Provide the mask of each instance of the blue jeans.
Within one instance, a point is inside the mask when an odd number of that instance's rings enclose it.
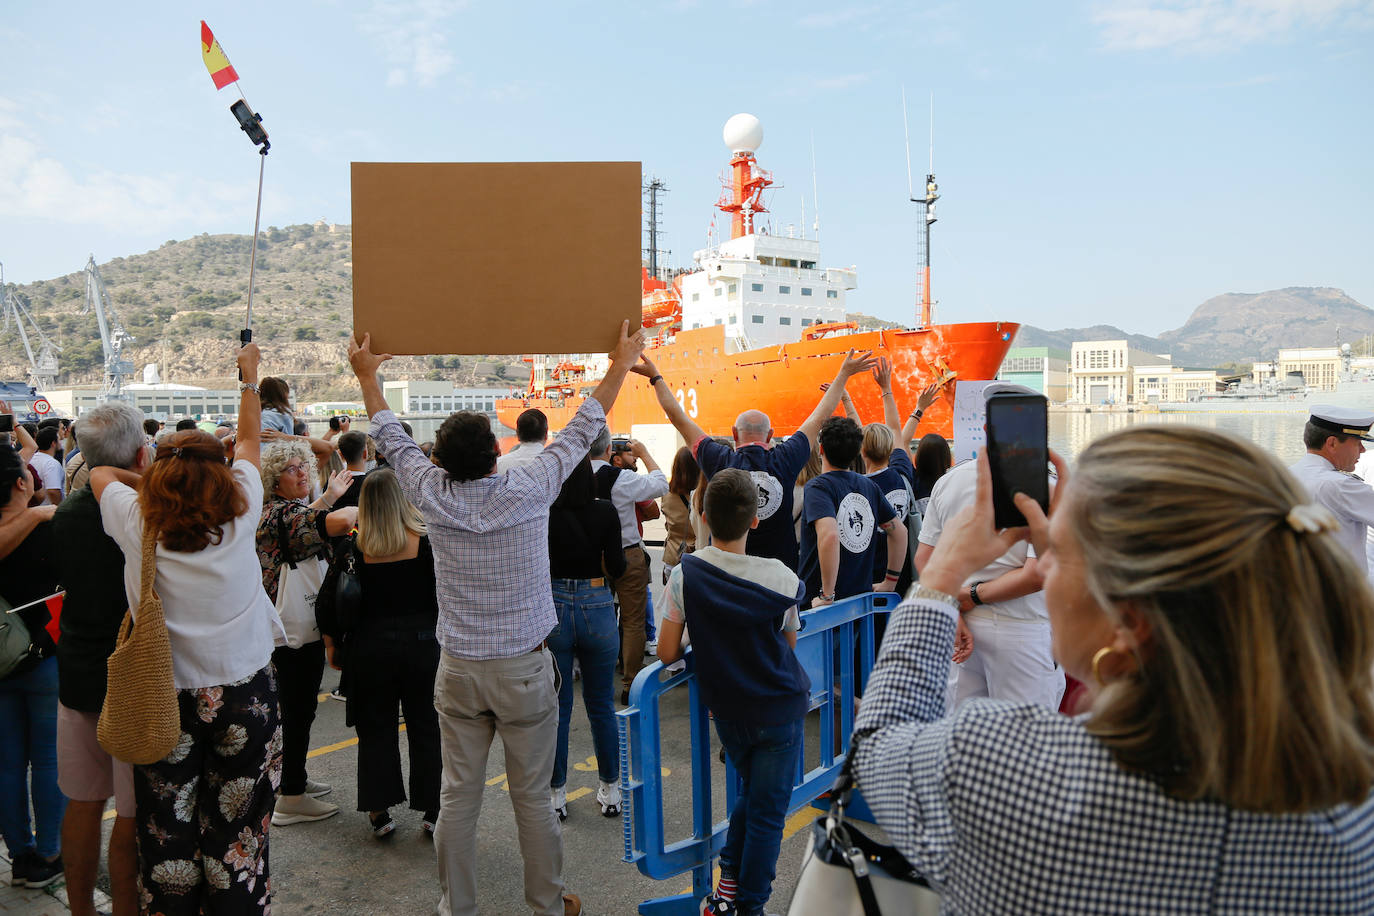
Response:
[[[52,656],[25,674],[0,680],[0,830],[11,857],[36,849],[45,859],[60,853],[60,829],[67,801],[57,784],[56,723],[58,699],[58,660]],[[29,822],[30,787],[36,824],[36,839]]]
[[[655,612],[652,597],[652,582],[647,590],[645,623],[646,641],[651,642],[656,641],[656,627]]]
[[[569,730],[573,703],[572,667],[574,655],[580,663],[583,699],[590,726],[601,782],[615,782],[619,777],[619,752],[613,702],[616,661],[621,647],[612,590],[604,585],[592,587],[587,580],[553,578],[552,586],[559,622],[548,638],[548,647],[556,662],[560,677],[558,730],[551,788],[566,786]]]
[[[736,902],[739,912],[745,916],[761,912],[770,895],[786,816],[794,785],[803,741],[803,719],[775,726],[761,726],[715,718],[718,735],[741,781],[741,788],[732,811],[725,845],[720,856],[721,872],[737,877]]]

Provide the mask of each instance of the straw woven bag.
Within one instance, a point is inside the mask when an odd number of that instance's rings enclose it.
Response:
[[[131,609],[127,611],[117,636],[116,647],[107,660],[107,688],[97,727],[99,745],[115,758],[133,764],[152,764],[165,758],[177,745],[180,735],[179,710],[174,682],[170,643],[160,598],[155,589],[157,532],[144,529],[139,610],[136,620]]]

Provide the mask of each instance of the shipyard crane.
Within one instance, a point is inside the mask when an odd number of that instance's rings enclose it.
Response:
[[[132,399],[123,389],[125,378],[134,375],[133,365],[122,356],[123,347],[135,339],[125,331],[110,302],[93,255],[91,255],[85,268],[86,284],[86,304],[81,313],[86,314],[94,309],[98,322],[104,356],[104,369],[102,385],[97,402],[126,401]]]
[[[31,314],[18,293],[3,282],[3,265],[0,265],[0,307],[4,314],[3,330],[8,331],[12,322],[21,340],[30,365],[28,384],[41,393],[50,392],[56,385],[58,365],[57,353],[61,352],[61,347],[48,338]],[[39,349],[36,357],[30,337],[29,327],[37,340]]]

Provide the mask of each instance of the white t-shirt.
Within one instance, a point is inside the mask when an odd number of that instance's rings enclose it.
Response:
[[[263,491],[259,469],[247,461],[238,461],[231,470],[248,503],[247,512],[224,525],[221,542],[194,553],[170,551],[160,544],[156,547],[157,567],[155,586],[162,601],[172,651],[175,687],[185,689],[220,686],[245,679],[267,665],[271,659],[275,631],[281,626],[278,616],[262,585],[262,570],[256,547],[256,532],[262,512]],[[125,586],[130,605],[137,614],[140,591],[143,521],[136,491],[115,482],[104,490],[100,503],[104,530],[118,543],[125,555]]]
[[[525,465],[537,459],[543,452],[545,448],[544,443],[536,442],[534,443],[520,443],[509,452],[499,456],[497,460],[497,473],[504,473],[514,467]]]
[[[936,482],[926,507],[918,540],[922,544],[933,546],[937,543],[944,526],[965,506],[973,503],[976,489],[976,461],[966,461],[951,469]],[[1048,621],[1047,606],[1042,592],[1036,592],[1022,597],[973,607],[965,616],[987,618],[998,616],[1028,620],[1041,619]],[[1027,541],[1019,541],[1003,555],[965,580],[964,585],[994,579],[1024,566],[1028,557],[1035,555]]]
[[[693,555],[735,577],[748,580],[780,594],[795,595],[799,587],[798,576],[780,560],[732,553],[713,546],[706,546],[696,550]],[[665,593],[664,619],[685,624],[682,564],[672,569]],[[785,612],[781,631],[797,632],[800,628],[798,607],[794,605]]]
[[[42,451],[33,453],[30,463],[42,480],[34,482],[36,489],[51,489],[63,491],[65,482],[62,464],[54,457]]]

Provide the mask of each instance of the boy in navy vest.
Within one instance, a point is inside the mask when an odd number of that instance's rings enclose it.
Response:
[[[657,656],[667,664],[680,658],[684,623],[690,632],[698,683],[722,743],[742,781],[720,861],[721,875],[717,892],[705,901],[704,915],[715,916],[761,914],[769,896],[802,745],[803,721],[808,709],[810,682],[795,655],[802,586],[797,576],[779,559],[746,555],[746,535],[757,526],[758,486],[746,471],[730,468],[717,473],[706,488],[703,505],[713,544],[685,556],[669,577]]]

